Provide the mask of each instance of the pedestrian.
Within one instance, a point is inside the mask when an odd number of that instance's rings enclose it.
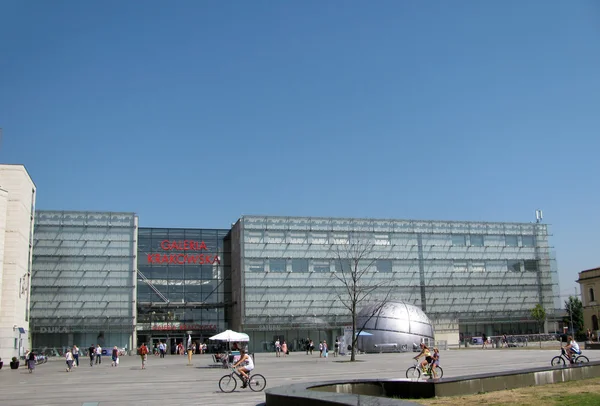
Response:
[[[339,353],[340,344],[339,337],[339,335],[336,339],[334,346],[334,357],[337,357]]]
[[[114,346],[112,352],[111,360],[112,358],[111,366],[117,367],[118,365],[118,347],[116,346]]]
[[[90,366],[93,367],[94,363],[96,348],[92,343],[88,349],[88,354],[90,358]]]
[[[307,338],[306,343],[306,355],[309,355],[310,347],[310,338]]]
[[[314,348],[314,344],[313,340],[310,340],[309,344],[310,354],[311,356],[313,353]]]
[[[483,332],[482,337],[483,344],[482,349],[488,348],[487,347],[487,339],[488,341],[486,334],[484,333]]]
[[[101,364],[102,356],[102,348],[98,343],[95,351],[96,357],[96,364]]]
[[[73,357],[72,353],[70,349],[67,349],[66,356],[65,354],[67,367],[66,370],[66,372],[71,372],[73,365]]]
[[[286,341],[284,340],[281,346],[281,350],[284,356],[290,355],[289,354],[288,347]]]
[[[275,351],[276,357],[280,357],[281,355],[281,345],[279,339],[276,339],[275,344]]]
[[[323,357],[326,358],[328,357],[328,346],[326,340],[324,340],[323,343]]]
[[[76,345],[73,346],[72,354],[75,362],[74,361],[74,366],[77,367],[79,366],[79,349]]]
[[[142,343],[142,344],[139,349],[138,352],[141,357],[142,370],[143,369],[145,369],[145,367],[147,359],[148,349],[145,343]]]
[[[319,357],[322,358],[323,354],[323,343],[324,342],[320,341],[319,348]]]
[[[27,359],[27,365],[29,372],[29,373],[33,373],[33,372],[35,369],[36,361],[36,357],[33,351],[29,351],[29,352],[26,359]]]

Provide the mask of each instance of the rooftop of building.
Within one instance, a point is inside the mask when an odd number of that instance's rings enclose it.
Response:
[[[21,167],[27,175],[36,188],[37,190],[37,184],[36,186],[35,182],[25,166],[26,165],[20,164],[11,164],[3,163],[1,164],[0,165],[0,169],[5,168],[3,167],[10,168]]]

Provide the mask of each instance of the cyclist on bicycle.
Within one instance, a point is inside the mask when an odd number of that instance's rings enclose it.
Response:
[[[243,388],[247,387],[248,379],[249,378],[248,373],[254,369],[254,363],[252,358],[246,353],[245,349],[240,349],[240,357],[239,361],[234,364],[232,368],[237,368],[237,372],[241,374],[244,378],[244,381],[242,387]],[[238,365],[242,365],[239,367],[238,369]]]
[[[427,364],[428,364],[432,363],[433,359],[431,355],[431,353],[428,347],[423,343],[420,344],[421,350],[421,352],[413,359],[418,360],[421,356],[425,356],[425,360],[422,361],[420,365],[423,371],[425,371]]]
[[[568,345],[564,347],[565,352],[568,358],[571,363],[575,363],[574,362],[573,358],[575,354],[580,355],[581,351],[578,344],[573,338],[572,336],[568,336]]]

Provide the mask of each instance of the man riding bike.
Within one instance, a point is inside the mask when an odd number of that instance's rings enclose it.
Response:
[[[581,353],[580,347],[579,347],[578,343],[574,340],[572,336],[568,336],[568,340],[567,338],[568,344],[564,348],[567,355],[571,363],[574,363],[574,356],[576,355],[580,355]]]
[[[237,368],[237,372],[241,374],[244,378],[244,381],[242,387],[243,388],[247,387],[248,379],[248,373],[254,369],[254,363],[252,358],[246,353],[245,349],[240,349],[240,357],[239,361],[234,364],[232,368]],[[238,369],[238,365],[242,365],[239,367]]]
[[[413,359],[418,360],[421,356],[425,356],[425,360],[422,361],[420,365],[423,371],[425,371],[427,365],[433,362],[433,358],[432,358],[430,349],[423,343],[420,344],[421,350],[421,352]]]

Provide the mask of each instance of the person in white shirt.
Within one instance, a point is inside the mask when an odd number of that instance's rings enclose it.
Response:
[[[275,341],[275,345],[276,357],[280,357],[281,355],[281,347],[279,339],[278,339]]]
[[[71,372],[73,365],[73,356],[70,349],[68,349],[65,356],[66,358],[67,369],[66,370],[67,372]]]
[[[581,351],[578,344],[573,338],[572,336],[568,336],[568,344],[569,345],[565,346],[565,351],[571,363],[574,363],[574,355],[580,355]]]
[[[96,353],[96,364],[101,364],[102,351],[102,347],[98,344],[96,348],[95,355]]]
[[[254,363],[252,358],[246,353],[245,349],[240,349],[240,360],[234,364],[233,368],[237,368],[237,372],[241,374],[244,378],[244,382],[242,388],[247,387],[248,379],[249,378],[248,373],[254,369]],[[239,364],[241,366],[238,368]]]

